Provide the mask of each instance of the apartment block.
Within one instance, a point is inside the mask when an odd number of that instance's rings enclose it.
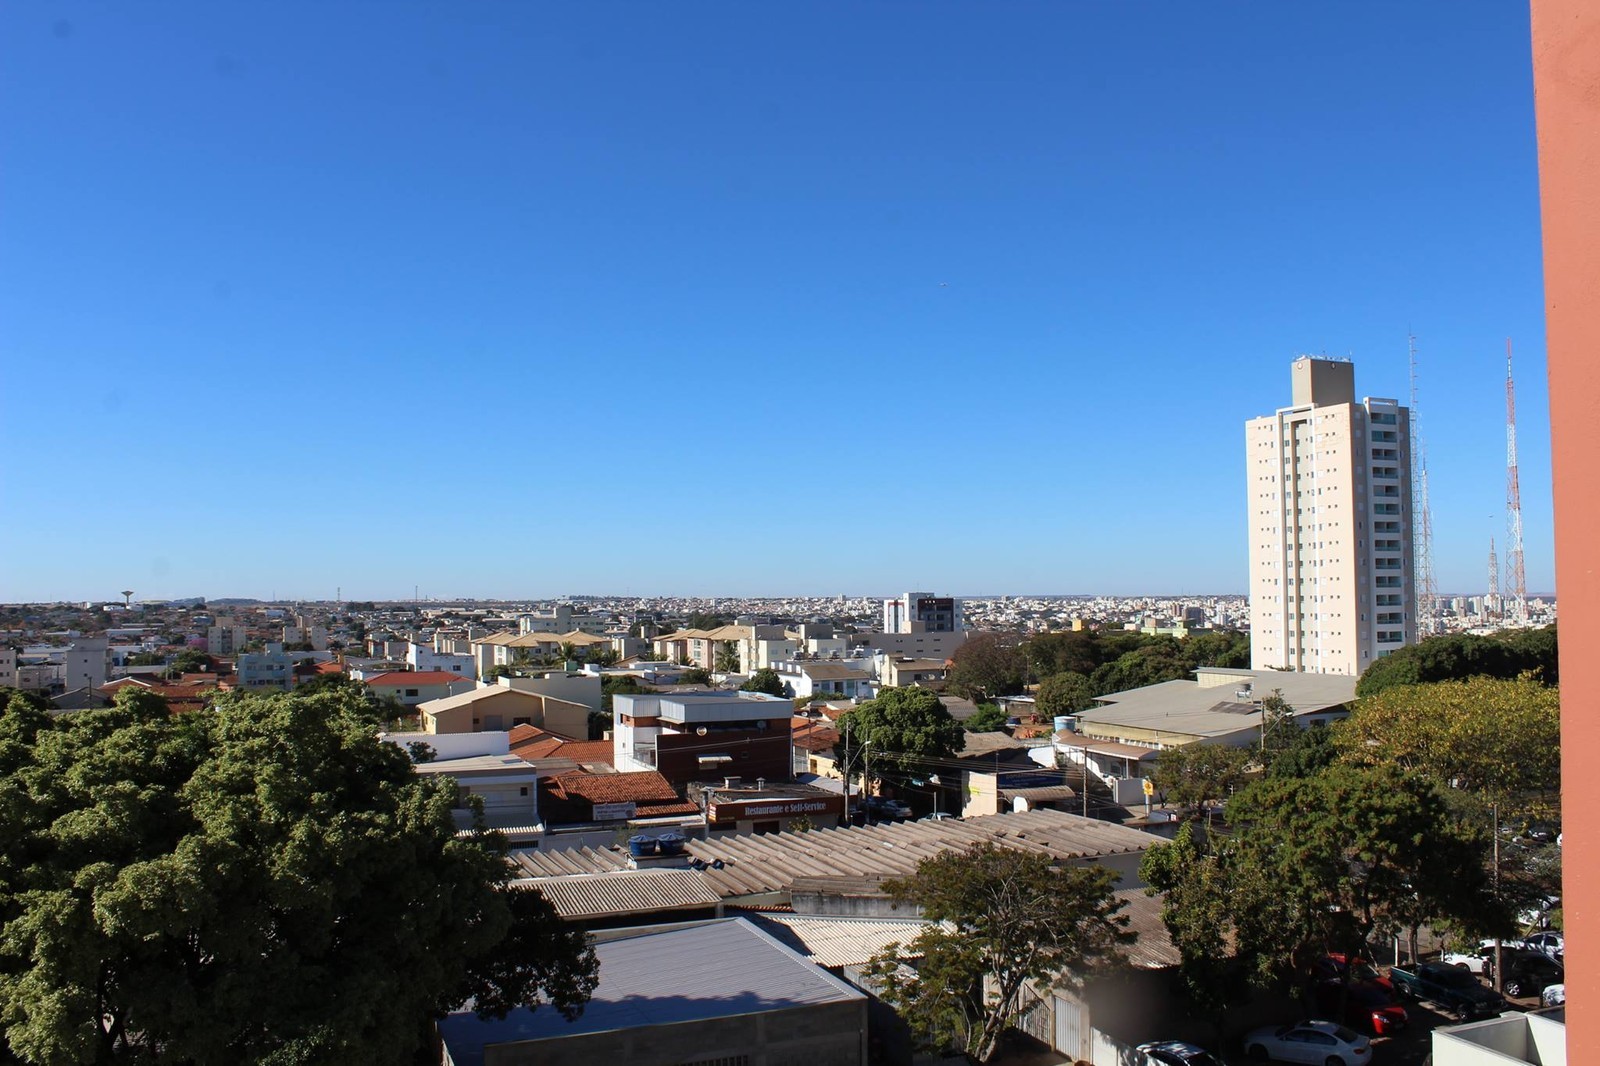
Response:
[[[907,592],[897,599],[883,600],[883,630],[887,633],[956,632],[963,628],[960,601],[952,597],[940,597],[926,592]]]
[[[1352,362],[1302,357],[1292,363],[1291,405],[1246,423],[1252,667],[1358,676],[1372,661],[1416,640],[1412,551],[1409,410],[1392,399],[1356,397]]]

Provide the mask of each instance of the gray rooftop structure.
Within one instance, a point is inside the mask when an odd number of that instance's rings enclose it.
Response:
[[[606,872],[581,873],[528,881],[513,881],[515,887],[534,887],[550,901],[563,919],[588,920],[686,910],[710,910],[720,904],[722,897],[709,886],[704,873],[688,869],[618,870]]]
[[[796,881],[812,878],[878,880],[911,875],[923,858],[988,842],[1045,854],[1065,862],[1100,862],[1118,869],[1129,883],[1144,850],[1162,841],[1153,835],[1115,823],[1048,809],[1040,809],[955,820],[901,822],[764,835],[726,834],[687,842],[688,859],[710,864],[703,872],[707,884],[726,901],[789,894]],[[513,851],[514,876],[525,880],[625,870],[630,865],[623,849],[581,847],[556,851],[525,850]]]
[[[1193,680],[1175,680],[1097,697],[1099,705],[1077,713],[1080,731],[1090,737],[1163,746],[1228,737],[1260,726],[1260,700],[1278,690],[1299,717],[1341,717],[1355,698],[1356,677],[1343,675],[1216,668],[1201,668]]]
[[[863,1029],[865,995],[743,919],[725,919],[639,930],[597,942],[594,949],[600,963],[599,983],[580,1017],[570,1022],[552,1007],[514,1009],[502,1020],[481,1020],[469,1010],[451,1014],[437,1023],[449,1061],[454,1066],[480,1066],[497,1061],[554,1061],[559,1054],[557,1040],[625,1030],[661,1031],[662,1027],[805,1008],[843,1004],[860,1005]],[[519,1055],[496,1050],[495,1045],[523,1045],[538,1042]],[[623,1056],[622,1061],[640,1061],[636,1054]]]

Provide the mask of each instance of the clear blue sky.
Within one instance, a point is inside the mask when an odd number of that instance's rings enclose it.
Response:
[[[1359,392],[1405,398],[1407,329],[1417,333],[1441,588],[1480,592],[1489,537],[1504,541],[1503,344],[1515,338],[1529,590],[1552,588],[1549,462],[1532,90],[1525,4],[1497,0],[1339,3],[359,3],[121,3],[0,6],[0,599],[207,595],[375,598],[424,595],[978,593],[1244,591],[1244,420],[1288,403],[1290,359],[1303,351],[1355,358]]]

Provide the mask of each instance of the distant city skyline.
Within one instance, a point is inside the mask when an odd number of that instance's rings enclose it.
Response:
[[[879,4],[640,6],[326,6],[255,8],[176,1],[165,6],[0,7],[7,222],[0,272],[0,601],[190,597],[371,598],[556,597],[581,587],[632,595],[836,595],[836,590],[1101,588],[1125,595],[1242,595],[1248,583],[1241,423],[1282,406],[1290,361],[1304,353],[1353,357],[1360,394],[1408,401],[1407,334],[1416,333],[1439,591],[1482,593],[1491,536],[1504,548],[1504,341],[1514,338],[1528,594],[1553,587],[1548,406],[1527,10],[1511,5],[1192,5],[1150,13],[1124,5]]]

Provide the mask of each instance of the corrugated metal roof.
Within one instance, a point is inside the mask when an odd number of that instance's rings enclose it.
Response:
[[[835,968],[865,963],[888,948],[890,944],[909,945],[927,924],[917,919],[904,920],[811,916],[763,913],[749,916],[750,920],[819,965]]]
[[[721,897],[707,882],[704,874],[693,870],[664,869],[583,874],[513,882],[516,887],[535,888],[548,898],[563,918],[572,920],[710,907],[720,903]]]
[[[1192,680],[1176,680],[1095,697],[1101,704],[1077,713],[1084,731],[1092,732],[1097,725],[1107,732],[1117,728],[1152,730],[1199,737],[1229,734],[1251,725],[1249,715],[1218,709],[1234,692],[1236,688],[1220,685],[1203,686]],[[1324,712],[1350,703],[1354,699],[1356,678],[1352,676],[1266,671],[1235,671],[1239,685],[1253,681],[1253,694],[1259,699],[1277,689],[1299,714]]]
[[[921,860],[951,849],[963,849],[986,842],[1049,854],[1058,859],[1083,859],[1141,851],[1160,841],[1151,835],[1116,824],[1051,810],[1033,810],[958,820],[926,821],[767,835],[729,835],[687,842],[687,850],[707,863],[721,859],[724,869],[706,871],[712,885],[727,898],[787,891],[797,877],[903,877],[912,874]]]
[[[514,875],[526,878],[562,876],[583,873],[600,873],[628,869],[627,860],[623,852],[584,846],[579,848],[546,850],[540,849],[512,851],[510,858],[515,868]]]
[[[1136,940],[1124,949],[1131,964],[1139,968],[1152,969],[1178,965],[1182,960],[1161,917],[1162,901],[1160,896],[1151,897],[1142,888],[1114,892],[1115,897],[1127,904],[1120,913],[1129,918],[1128,930],[1136,934]]]
[[[440,1033],[456,1066],[481,1066],[488,1045],[740,1016],[802,1007],[864,1000],[866,996],[743,919],[727,919],[653,931],[595,944],[600,966],[600,981],[582,1015],[570,1023],[549,1006],[534,1012],[518,1007],[501,1020],[480,1020],[470,1011],[454,1013],[439,1022]]]

